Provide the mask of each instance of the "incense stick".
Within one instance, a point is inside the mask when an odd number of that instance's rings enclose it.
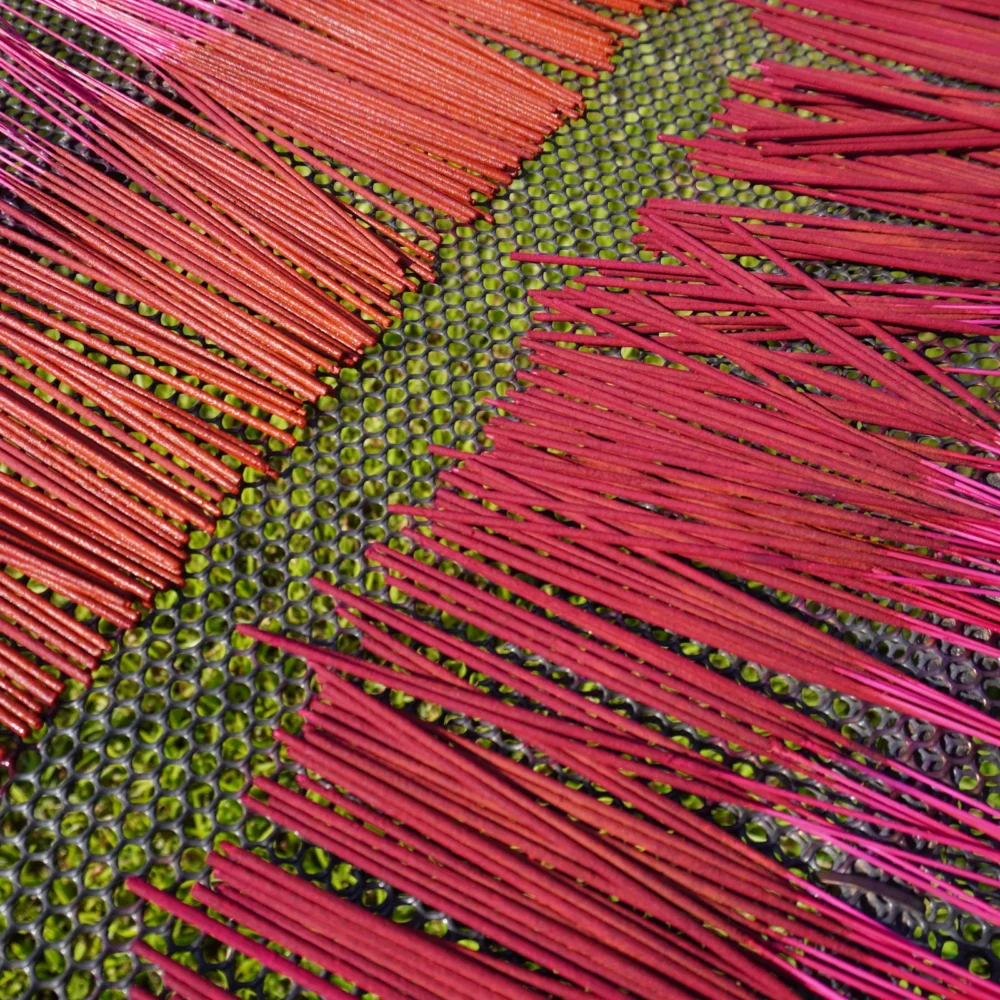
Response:
[[[735,773],[667,739],[680,759],[671,768],[645,739],[656,732],[640,725],[627,737],[628,720],[548,681],[545,690],[563,694],[544,714],[484,696],[442,663],[435,649],[501,681],[513,670],[521,683],[543,684],[542,678],[406,615],[332,589],[349,624],[362,627],[370,658],[349,657],[247,628],[243,631],[307,660],[317,673],[321,693],[306,713],[302,737],[278,733],[291,758],[324,780],[298,775],[298,789],[262,778],[244,804],[311,841],[552,969],[560,979],[541,981],[481,952],[466,953],[455,967],[448,947],[357,910],[364,928],[355,932],[346,901],[233,845],[208,858],[221,886],[194,886],[193,899],[325,968],[345,976],[343,964],[368,960],[367,979],[346,975],[383,995],[407,997],[519,996],[517,980],[574,1000],[582,986],[604,996],[603,972],[638,996],[798,997],[767,970],[788,972],[782,955],[796,957],[795,983],[825,997],[820,975],[879,998],[896,997],[895,978],[948,998],[1000,995],[999,990],[905,942],[858,913],[871,947],[856,949],[844,918],[852,912],[706,821],[662,792],[663,785],[759,810],[766,795],[747,798]],[[532,769],[392,708],[343,679],[345,673],[453,708],[475,719],[494,719],[543,754]],[[131,890],[224,941],[227,928],[134,879]],[[714,970],[725,949],[684,917],[687,911],[745,945],[747,952]],[[876,840],[840,845],[890,869],[894,863]],[[624,809],[575,790],[581,773],[630,806]],[[753,943],[757,921],[788,928],[773,944]],[[568,765],[569,788],[538,771],[541,760]],[[900,877],[948,894],[947,883],[926,881],[908,861]],[[838,842],[833,830],[801,820],[803,827]],[[281,969],[304,986],[311,981],[286,964]],[[373,626],[346,610],[357,602]],[[465,967],[470,962],[489,962],[478,975]],[[559,942],[558,954],[534,942]],[[651,769],[639,763],[650,756],[658,763]]]
[[[935,71],[992,89],[1000,80],[988,67],[1000,39],[997,19],[949,5],[893,0],[864,5],[847,0],[822,0],[819,13],[836,15],[837,21],[767,6],[756,0],[743,0],[763,26],[857,65],[863,72],[821,69],[765,60],[751,79],[730,78],[729,85],[740,97],[726,101],[716,117],[725,126],[709,129],[707,138],[660,137],[663,141],[686,146],[700,168],[717,175],[776,185],[798,194],[873,209],[982,234],[994,234],[998,221],[1000,114],[995,91],[931,83],[868,59],[871,55]],[[995,255],[978,258],[969,245],[949,247],[953,259],[942,267],[939,252],[926,256],[919,236],[902,229],[896,239],[904,243],[884,265],[987,280],[978,265],[995,259]],[[871,257],[844,257],[872,263]],[[906,247],[907,236],[917,241]]]
[[[158,589],[179,583],[189,531],[211,531],[223,498],[241,484],[239,464],[272,476],[264,447],[293,446],[308,404],[327,392],[325,379],[356,359],[400,313],[398,296],[431,279],[438,229],[373,189],[380,184],[462,222],[489,215],[482,206],[559,125],[583,112],[578,93],[496,53],[483,40],[501,41],[554,65],[594,77],[608,68],[619,37],[638,35],[637,28],[572,2],[459,0],[443,5],[419,2],[316,5],[306,0],[286,0],[270,12],[234,0],[177,11],[146,0],[59,0],[53,8],[117,41],[142,61],[145,74],[127,76],[99,56],[100,78],[29,43],[22,22],[80,56],[93,57],[59,29],[16,11],[16,22],[0,25],[8,102],[0,118],[5,209],[0,256],[12,293],[1,293],[0,339],[8,356],[0,373],[0,555],[13,579],[0,589],[0,634],[16,645],[0,655],[0,721],[27,735],[52,702],[45,667],[83,683],[109,646],[24,585],[29,581],[120,628],[133,625]],[[256,442],[222,431],[189,406],[192,399]],[[619,0],[615,11],[641,13],[637,0]],[[331,175],[325,192],[307,173]],[[193,13],[203,7],[215,16],[214,25]]]

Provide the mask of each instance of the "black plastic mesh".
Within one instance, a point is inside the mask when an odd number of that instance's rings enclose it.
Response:
[[[273,459],[282,476],[273,483],[247,472],[241,496],[229,500],[215,536],[195,535],[183,590],[164,593],[141,627],[120,636],[88,693],[74,687],[35,746],[26,750],[0,811],[0,1000],[22,997],[119,1000],[138,969],[128,947],[138,931],[139,910],[121,882],[137,872],[161,887],[178,888],[203,873],[205,855],[221,836],[268,849],[272,856],[395,918],[459,934],[440,917],[245,812],[238,800],[254,775],[278,768],[270,727],[293,714],[309,695],[304,666],[235,636],[234,624],[252,621],[326,642],[339,637],[326,598],[315,595],[307,581],[317,570],[374,596],[387,594],[385,577],[362,557],[366,541],[390,539],[399,525],[385,513],[388,502],[424,501],[431,495],[435,463],[426,453],[429,442],[471,449],[483,441],[484,397],[509,391],[520,363],[515,340],[529,327],[530,291],[562,277],[509,262],[513,249],[586,255],[637,253],[631,243],[635,207],[651,196],[703,197],[771,207],[794,199],[765,187],[693,175],[680,150],[657,142],[658,132],[689,133],[706,123],[730,73],[741,73],[759,57],[781,53],[800,58],[801,48],[764,35],[742,7],[720,0],[692,0],[690,6],[645,17],[641,41],[626,41],[615,73],[585,87],[587,117],[562,129],[492,206],[496,223],[461,227],[416,206],[407,206],[443,233],[436,284],[404,297],[404,318],[358,365],[331,382],[297,448]],[[728,668],[750,683],[937,769],[997,806],[997,749],[977,746],[734,661]],[[937,643],[916,643],[893,630],[796,603],[799,613],[821,617],[829,629],[974,702],[994,704],[1000,696],[996,661]],[[842,891],[869,911],[967,962],[993,962],[1000,938],[971,921],[957,929],[947,906],[925,915],[895,898],[853,886]],[[147,921],[144,931],[160,933],[175,952],[248,998],[292,996],[288,982],[168,921],[158,928]],[[832,870],[867,876],[847,859],[764,820],[730,811],[716,817],[778,858],[814,873]],[[922,336],[927,356],[984,368],[983,392],[996,392],[995,337],[970,342]],[[82,29],[77,36],[115,65],[125,64],[116,47]],[[672,636],[652,634],[694,656],[707,654]],[[871,273],[853,266],[829,274],[857,277]],[[21,2],[19,9],[44,18],[44,7]]]

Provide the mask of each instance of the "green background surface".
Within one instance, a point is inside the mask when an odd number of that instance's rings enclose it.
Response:
[[[139,967],[129,952],[141,911],[122,884],[126,874],[144,874],[159,886],[178,888],[204,871],[204,857],[220,835],[251,843],[399,920],[431,921],[434,931],[456,933],[457,929],[260,819],[247,819],[239,800],[254,775],[277,767],[271,727],[306,702],[309,685],[302,665],[251,645],[233,633],[235,623],[251,622],[328,641],[336,636],[327,599],[314,595],[308,580],[317,570],[376,595],[385,592],[384,576],[362,556],[366,541],[391,539],[398,524],[386,514],[387,503],[425,500],[432,494],[435,465],[427,450],[431,442],[471,449],[484,440],[485,398],[510,389],[520,363],[516,338],[530,327],[530,291],[563,276],[509,262],[514,249],[585,255],[633,255],[634,210],[651,195],[722,198],[763,206],[792,201],[763,188],[694,175],[678,149],[658,142],[659,132],[692,134],[707,123],[730,73],[743,73],[757,58],[780,53],[821,63],[756,28],[745,9],[721,0],[694,0],[688,7],[630,20],[644,28],[640,41],[625,40],[614,72],[584,86],[587,115],[559,131],[491,207],[496,222],[464,227],[423,212],[443,233],[436,283],[404,298],[404,317],[363,360],[331,383],[297,449],[273,457],[281,477],[269,483],[248,472],[241,496],[229,501],[214,537],[195,535],[184,590],[163,593],[142,626],[120,637],[88,693],[75,686],[36,745],[25,752],[0,813],[0,1000],[18,997],[120,998]],[[879,731],[891,746],[953,761],[966,787],[993,796],[998,764],[994,750],[942,743],[935,732],[810,691],[743,665],[742,679],[839,717],[863,737]],[[827,612],[829,627],[992,702],[993,663],[969,660],[960,649],[910,648],[903,637]],[[292,996],[290,984],[221,947],[154,919],[144,928],[245,998]],[[769,824],[743,820],[740,834],[813,871],[842,866],[845,861]],[[918,919],[885,905],[883,916],[946,947],[949,912]],[[927,353],[995,367],[990,344],[939,343],[926,339]],[[958,935],[975,944],[970,961],[991,955],[990,932],[962,927]]]

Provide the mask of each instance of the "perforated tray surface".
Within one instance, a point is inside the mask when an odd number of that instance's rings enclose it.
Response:
[[[142,873],[158,886],[178,889],[203,873],[206,854],[220,837],[258,846],[365,905],[443,933],[458,933],[446,920],[259,819],[248,818],[238,800],[253,776],[280,768],[270,730],[281,719],[290,723],[309,694],[304,666],[235,636],[234,624],[249,621],[323,641],[350,639],[330,622],[328,600],[313,594],[308,581],[317,570],[378,596],[385,593],[385,578],[362,557],[366,541],[391,539],[398,525],[385,513],[388,502],[424,501],[432,495],[435,464],[426,452],[430,442],[472,449],[484,441],[484,397],[511,389],[520,363],[516,338],[529,327],[531,289],[563,277],[509,262],[514,249],[585,255],[632,255],[634,209],[651,196],[678,195],[771,207],[794,200],[765,188],[693,175],[680,151],[657,142],[658,132],[694,134],[725,91],[725,77],[770,54],[821,61],[755,27],[744,8],[719,0],[692,0],[690,6],[644,18],[641,41],[626,40],[615,73],[584,87],[587,116],[561,130],[492,206],[496,223],[463,227],[421,211],[443,234],[436,283],[404,298],[405,318],[353,369],[342,373],[316,408],[297,449],[273,457],[281,478],[269,483],[247,473],[242,495],[229,501],[214,537],[195,535],[183,590],[163,593],[141,627],[119,636],[88,693],[74,686],[36,745],[25,750],[0,811],[0,1000],[24,997],[120,1000],[131,981],[159,984],[129,953],[142,913],[121,883],[127,874]],[[734,661],[731,670],[750,683],[936,769],[997,806],[998,753],[934,731]],[[796,603],[799,614],[820,616],[827,628],[976,703],[994,705],[1000,696],[996,661],[936,643],[913,644],[898,633]],[[844,887],[845,897],[941,950],[986,969],[1000,949],[992,928],[957,922],[947,907],[920,914],[897,899]],[[177,955],[243,996],[275,999],[295,994],[288,981],[176,925],[146,923],[142,933],[159,933]],[[804,871],[859,870],[849,860],[765,820],[730,812],[715,814],[751,842]],[[995,392],[995,338],[970,343],[922,337],[928,356],[983,367],[982,392]],[[122,52],[91,32],[68,28],[109,61],[124,65]],[[20,10],[45,19],[45,8],[22,2]],[[835,273],[861,277],[871,273],[854,266]],[[657,633],[655,639],[680,646],[678,638]]]

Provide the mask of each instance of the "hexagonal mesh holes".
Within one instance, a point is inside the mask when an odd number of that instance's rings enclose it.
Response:
[[[324,641],[335,637],[327,600],[314,594],[307,581],[318,570],[377,595],[385,593],[385,577],[362,557],[366,541],[386,539],[399,525],[385,513],[388,502],[423,501],[432,494],[435,466],[426,449],[431,442],[471,449],[483,440],[484,398],[510,388],[519,365],[516,338],[528,328],[531,290],[561,277],[508,260],[514,248],[547,252],[632,254],[633,208],[651,196],[707,197],[769,207],[787,199],[767,188],[694,175],[680,152],[656,142],[658,133],[697,130],[725,90],[725,76],[776,50],[802,59],[801,48],[766,37],[741,8],[720,0],[693,0],[689,7],[645,17],[641,40],[626,40],[615,73],[583,87],[588,114],[559,132],[492,206],[496,223],[463,227],[415,208],[443,233],[436,283],[403,298],[404,319],[355,367],[330,384],[297,448],[273,458],[281,477],[269,483],[247,472],[241,496],[227,501],[215,536],[195,536],[184,589],[162,594],[142,626],[120,637],[88,693],[73,687],[38,742],[24,753],[0,815],[0,1000],[24,997],[119,1000],[138,967],[128,948],[138,929],[135,901],[121,888],[124,875],[140,872],[160,887],[176,888],[203,872],[205,855],[220,835],[267,848],[272,856],[397,919],[440,919],[258,818],[248,819],[238,800],[252,775],[277,768],[270,728],[309,697],[303,666],[262,648],[254,654],[232,628],[240,621],[256,621]],[[996,701],[995,662],[967,656],[961,648],[913,647],[860,621],[830,614],[826,626],[972,696]],[[968,789],[992,797],[1000,762],[995,749],[941,744],[937,736],[890,716],[865,715],[831,701],[819,705],[864,736],[878,730],[897,745],[952,764]],[[156,929],[187,960],[248,997],[281,998],[294,993],[286,980],[169,922]],[[995,368],[994,346],[928,340],[927,355]],[[772,824],[754,824],[743,833],[789,859],[802,852]],[[760,673],[743,679],[807,706],[810,694]],[[106,59],[123,63],[122,53],[85,30],[78,36]],[[810,849],[798,863],[825,868],[831,860]],[[24,2],[23,11],[45,17],[44,8]],[[991,954],[985,935],[978,953]]]

